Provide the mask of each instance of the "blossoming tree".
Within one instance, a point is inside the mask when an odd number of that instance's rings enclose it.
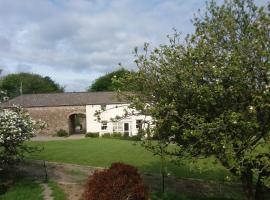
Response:
[[[38,121],[34,121],[29,115],[28,113],[21,108],[16,106],[11,109],[2,109],[0,106],[0,169],[7,169],[20,161],[24,156],[25,152],[31,152],[38,149],[29,146],[24,142],[35,136],[36,131],[44,126],[43,122]],[[0,104],[5,98],[5,92],[1,91],[0,94]]]

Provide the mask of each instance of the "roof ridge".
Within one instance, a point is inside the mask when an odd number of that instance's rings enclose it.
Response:
[[[78,92],[56,93],[47,93],[29,94],[21,95],[9,100],[2,105],[20,105],[23,107],[35,107],[52,106],[71,105],[69,106],[80,105],[86,105],[107,104],[122,103],[127,102],[117,98],[117,92],[111,91],[101,91],[97,92]]]
[[[54,94],[80,94],[78,93],[84,94],[99,93],[117,93],[117,91],[94,91],[92,92],[57,92],[53,93],[55,92],[47,93],[40,93],[24,94],[20,95],[13,98],[13,99],[21,96],[26,96],[35,95],[39,95]]]

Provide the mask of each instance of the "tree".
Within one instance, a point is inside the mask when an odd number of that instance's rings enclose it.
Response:
[[[88,91],[116,91],[119,87],[118,83],[114,81],[113,80],[113,79],[117,79],[125,77],[127,74],[134,73],[122,68],[120,69],[115,71],[107,74],[96,79],[93,84],[89,87]]]
[[[0,169],[2,169],[1,173],[8,171],[16,164],[23,159],[25,153],[28,153],[37,150],[37,148],[29,146],[24,142],[35,136],[36,131],[44,127],[44,123],[40,121],[34,121],[29,115],[26,111],[19,107],[15,107],[11,109],[3,109],[0,106]],[[0,90],[0,104],[5,99],[6,93]]]
[[[195,33],[186,37],[185,43],[180,44],[181,38],[177,32],[171,37],[169,37],[170,43],[156,48],[149,52],[148,44],[145,44],[144,53],[140,54],[135,49],[136,63],[138,67],[138,73],[130,75],[128,81],[122,81],[122,87],[130,80],[141,90],[134,91],[132,94],[122,93],[123,98],[128,98],[131,103],[130,108],[138,110],[139,114],[152,115],[154,126],[150,126],[148,131],[157,136],[159,140],[168,145],[172,143],[177,144],[177,151],[167,153],[180,159],[185,158],[203,158],[213,156],[234,175],[240,178],[247,200],[264,199],[262,187],[270,185],[270,93],[270,4],[260,8],[256,6],[252,0],[229,0],[219,6],[213,1],[207,4],[206,14],[194,18]],[[153,151],[159,151],[159,147],[145,141],[146,146]]]
[[[1,82],[0,83],[0,89],[4,91],[7,91],[7,95],[11,98],[12,98],[21,94],[21,93],[26,94],[40,93],[57,92],[63,92],[64,88],[60,86],[60,85],[56,83],[49,77],[48,76],[44,77],[41,76],[36,74],[26,73],[19,73],[17,74],[10,74],[2,78]]]
[[[23,159],[25,153],[28,153],[36,150],[36,147],[32,147],[26,144],[25,141],[29,140],[34,137],[38,129],[42,128],[43,124],[42,122],[32,120],[28,113],[19,107],[15,107],[11,109],[0,110],[0,168],[7,170],[19,162]]]

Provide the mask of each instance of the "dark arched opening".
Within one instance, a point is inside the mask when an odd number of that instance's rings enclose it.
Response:
[[[70,135],[75,134],[85,134],[86,132],[86,115],[81,113],[77,113],[79,114],[71,114],[69,117],[69,133]]]

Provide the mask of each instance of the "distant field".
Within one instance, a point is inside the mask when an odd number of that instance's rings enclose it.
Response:
[[[160,171],[160,166],[159,157],[153,155],[138,144],[136,145],[131,141],[112,139],[88,138],[90,139],[57,141],[35,142],[31,142],[31,145],[39,145],[45,148],[43,151],[30,156],[31,159],[42,159],[52,161],[85,165],[100,167],[107,167],[114,162],[124,162],[138,167],[140,171],[144,172],[159,173]],[[210,159],[208,160],[204,160],[205,165],[200,164],[201,168],[202,169],[192,170],[188,162],[180,166],[176,166],[168,162],[167,170],[170,174],[178,177],[191,178],[196,178],[208,180],[216,180],[223,181],[225,177],[230,174],[221,165],[213,165]],[[212,168],[204,173],[204,168]]]

